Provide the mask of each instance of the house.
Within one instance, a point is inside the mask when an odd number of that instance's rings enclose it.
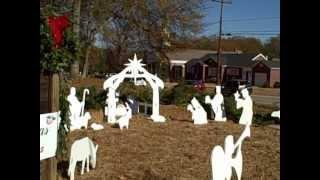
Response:
[[[207,50],[187,49],[183,49],[185,50],[180,50],[173,52],[166,53],[170,61],[170,80],[173,81],[177,81],[185,79],[202,79],[202,75],[201,73],[202,71],[197,68],[193,69],[198,72],[194,72],[189,74],[187,73],[190,73],[189,69],[186,69],[188,63],[190,66],[190,62],[197,62],[201,64],[202,66],[204,62],[198,60],[208,55],[209,54],[215,54],[218,52],[214,51]],[[232,52],[222,52],[225,54],[238,54],[242,52],[238,51],[234,51],[236,52],[230,51]],[[190,77],[190,75],[193,76],[197,76],[195,77]],[[195,65],[199,66],[198,64]]]
[[[243,53],[239,51],[234,51],[230,52],[221,52],[221,72],[222,82],[232,79],[242,79],[251,81],[253,85],[258,86],[274,87],[275,83],[280,81],[280,60],[274,61],[270,61],[267,57],[262,54],[257,54]],[[217,52],[214,51],[188,49],[167,53],[170,60],[170,80],[174,82],[181,80],[201,80],[208,83],[215,83],[217,79]]]

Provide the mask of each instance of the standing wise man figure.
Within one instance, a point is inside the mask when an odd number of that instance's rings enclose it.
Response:
[[[236,108],[238,109],[242,108],[243,109],[242,112],[239,122],[239,124],[245,125],[249,124],[250,126],[252,122],[253,112],[253,103],[248,91],[245,87],[244,89],[241,90],[241,95],[242,93],[243,98],[240,98],[240,93],[239,95],[238,90],[234,95],[236,102]]]
[[[221,93],[221,86],[216,86],[216,93],[212,100],[211,98],[210,100],[210,96],[207,95],[205,98],[205,103],[207,104],[211,104],[212,110],[214,111],[215,117],[215,121],[226,121],[226,117],[224,107],[224,98],[222,94]]]

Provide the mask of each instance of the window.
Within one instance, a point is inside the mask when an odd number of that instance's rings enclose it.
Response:
[[[228,76],[229,75],[238,76],[240,72],[238,68],[228,68],[227,71]]]
[[[217,73],[217,68],[212,67],[208,67],[208,76],[214,76],[215,77]]]

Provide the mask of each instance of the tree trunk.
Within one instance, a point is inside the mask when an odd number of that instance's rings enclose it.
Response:
[[[89,57],[91,49],[91,46],[88,46],[86,50],[85,62],[83,67],[82,78],[85,78],[87,76],[88,72],[89,61]]]
[[[77,38],[81,37],[80,36],[80,25],[81,9],[81,0],[74,0],[73,5],[73,14],[74,18],[73,31],[76,35]]]

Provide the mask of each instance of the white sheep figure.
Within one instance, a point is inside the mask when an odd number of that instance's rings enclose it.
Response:
[[[94,146],[93,142],[87,137],[86,137],[79,140],[77,140],[72,144],[71,149],[70,159],[69,163],[68,174],[70,176],[70,180],[74,180],[74,174],[77,162],[80,161],[82,162],[81,176],[84,172],[85,162],[87,165],[87,172],[89,172],[89,160],[92,167],[93,168],[97,167],[96,166],[96,155],[98,147],[98,145]]]
[[[95,130],[95,131],[104,129],[103,125],[95,123],[92,123],[90,127],[94,130]]]
[[[118,123],[121,130],[125,127],[128,129],[129,127],[129,121],[132,117],[132,111],[129,105],[127,104],[129,103],[125,103],[125,107],[124,105],[126,111],[127,112],[123,115],[118,119],[117,118],[117,123]],[[118,108],[117,109],[118,111]]]
[[[188,104],[187,109],[189,111],[192,113],[192,120],[195,122],[193,123],[199,125],[203,124],[207,124],[207,113],[196,98],[195,97],[191,100],[191,104]]]
[[[280,119],[280,110],[272,112],[271,116],[274,117],[278,117],[276,118]]]
[[[234,145],[234,139],[232,135],[228,135],[225,140],[225,150],[220,146],[219,145],[214,147],[211,156],[212,172],[212,176],[213,180],[230,180],[232,175],[232,168],[234,168],[237,176],[237,179],[240,180],[242,176],[243,160],[242,151],[241,153],[241,148],[243,140],[247,137],[250,137],[250,126],[251,125],[247,124],[243,132],[236,143]],[[235,154],[234,158],[233,154]]]
[[[86,130],[87,129],[88,123],[88,122],[91,118],[91,116],[89,112],[87,112],[83,115],[85,116],[80,116],[78,120],[76,121],[71,122],[70,131],[72,131],[76,129],[81,129],[83,126]]]

